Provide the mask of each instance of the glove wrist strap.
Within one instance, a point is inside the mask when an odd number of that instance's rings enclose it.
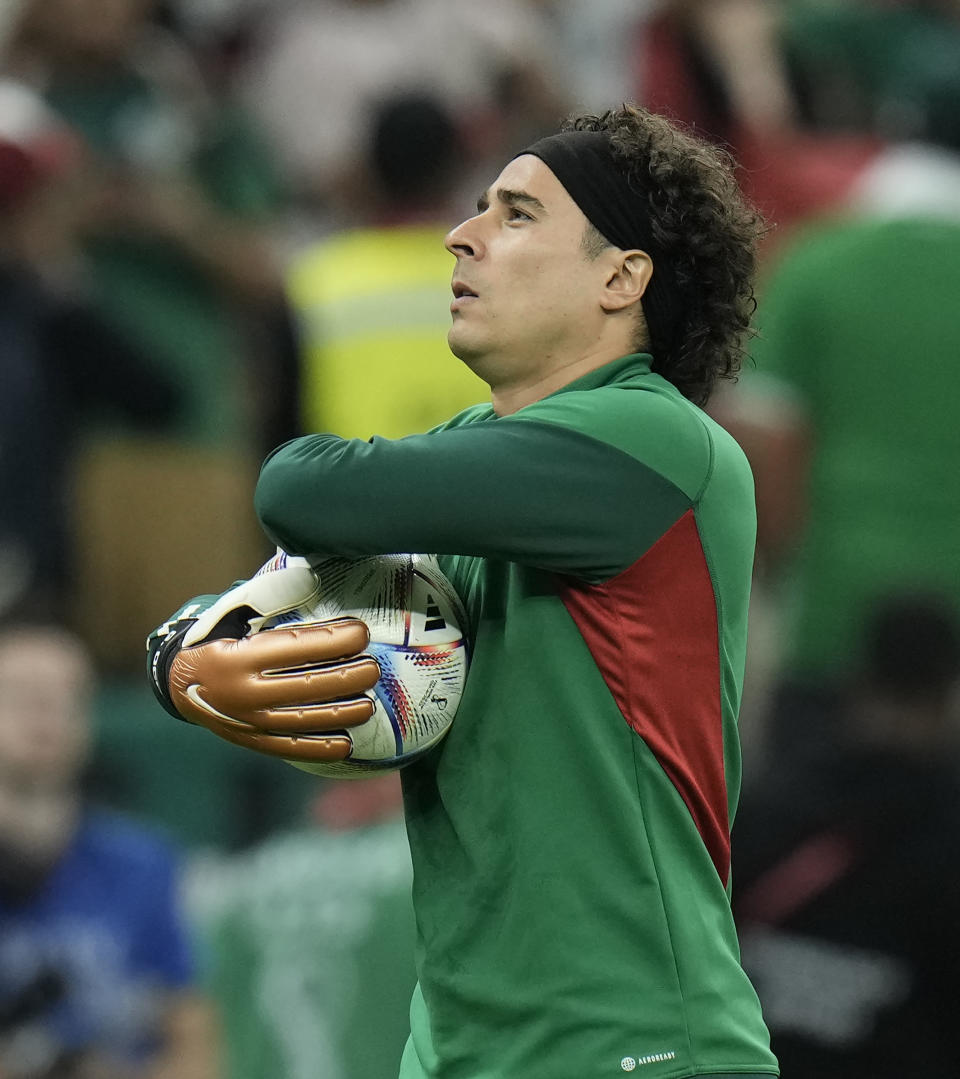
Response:
[[[157,700],[170,715],[184,722],[189,722],[177,710],[172,701],[169,688],[169,680],[172,664],[180,650],[184,637],[197,619],[186,619],[163,637],[151,642],[149,661],[150,685]]]

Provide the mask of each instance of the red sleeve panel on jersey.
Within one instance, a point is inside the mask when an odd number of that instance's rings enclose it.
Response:
[[[624,718],[651,750],[687,806],[724,885],[728,880],[730,863],[730,832],[724,765],[718,619],[714,589],[692,508],[629,568],[604,584],[590,585],[565,580],[559,595],[573,618]]]

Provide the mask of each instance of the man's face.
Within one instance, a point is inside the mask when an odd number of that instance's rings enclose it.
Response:
[[[67,635],[43,629],[30,630],[0,636],[0,772],[4,777],[26,785],[59,786],[71,784],[85,760],[90,734],[89,710],[91,685],[91,672],[88,660],[77,642]]]
[[[479,201],[477,214],[450,231],[445,246],[458,258],[453,274],[452,326],[447,336],[451,351],[494,388],[535,381],[577,360],[591,349],[604,314],[599,301],[610,270],[606,259],[591,259],[582,246],[588,220],[548,167],[538,158],[526,154],[511,161]]]

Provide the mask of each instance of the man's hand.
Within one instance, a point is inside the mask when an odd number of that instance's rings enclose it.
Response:
[[[240,639],[216,639],[181,649],[170,664],[169,691],[174,707],[183,717],[236,744],[267,754],[301,762],[337,761],[347,757],[353,744],[346,735],[334,733],[364,722],[372,716],[375,704],[367,694],[380,677],[380,668],[372,657],[360,655],[370,642],[366,624],[354,619],[338,619],[310,626],[266,630]]]
[[[319,582],[305,560],[282,557],[282,565],[237,585],[206,607],[201,603],[186,606],[148,640],[151,682],[159,699],[172,714],[204,727],[228,741],[259,752],[306,764],[347,758],[353,744],[343,731],[370,719],[376,706],[370,692],[381,675],[375,659],[363,653],[370,641],[366,625],[357,619],[337,619],[311,625],[259,630],[265,620],[308,603],[318,592]]]

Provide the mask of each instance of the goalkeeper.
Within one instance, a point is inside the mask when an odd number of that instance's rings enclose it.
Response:
[[[604,1079],[634,1071],[661,1078],[777,1075],[756,995],[741,968],[729,902],[730,830],[741,782],[737,729],[755,529],[752,479],[738,445],[701,410],[717,379],[735,373],[753,307],[754,246],[763,224],[742,199],[725,156],[654,115],[627,105],[598,117],[582,116],[512,159],[480,199],[476,214],[450,232],[445,243],[455,258],[450,349],[491,386],[491,404],[468,409],[434,432],[394,441],[310,435],[278,448],[263,467],[254,502],[265,530],[286,553],[356,557],[396,551],[435,552],[468,608],[474,655],[464,697],[450,734],[437,749],[402,772],[419,936],[418,976],[401,1079]],[[369,716],[364,693],[378,678],[362,625],[351,621],[243,638],[250,622],[304,601],[316,585],[308,569],[288,565],[184,612],[151,638],[152,681],[168,708],[246,746],[293,760],[338,759],[349,750],[339,732]],[[304,673],[303,664],[320,660],[324,673]]]

